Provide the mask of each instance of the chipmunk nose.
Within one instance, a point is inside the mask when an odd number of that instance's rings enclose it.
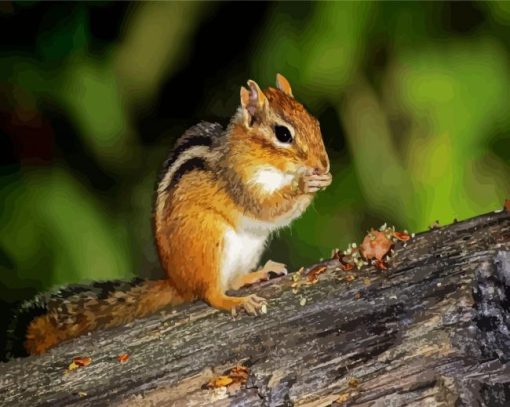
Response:
[[[325,169],[325,173],[329,173],[330,171],[330,163],[328,158],[327,156],[323,158],[322,163]]]
[[[322,174],[326,174],[328,173],[330,169],[330,165],[329,160],[327,157],[322,157],[320,160],[320,165],[314,168],[314,174],[318,175]]]

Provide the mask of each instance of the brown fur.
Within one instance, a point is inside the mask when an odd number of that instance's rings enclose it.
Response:
[[[302,213],[311,202],[313,194],[304,191],[299,185],[288,184],[271,193],[264,192],[260,186],[250,181],[260,167],[270,165],[298,179],[303,173],[325,174],[329,173],[329,163],[318,123],[292,95],[290,84],[282,77],[278,77],[278,86],[283,90],[270,88],[262,92],[255,82],[249,81],[250,90],[241,89],[241,107],[231,121],[225,134],[219,135],[217,125],[203,123],[194,127],[178,140],[177,146],[198,135],[211,136],[212,144],[184,151],[180,161],[170,162],[158,185],[154,214],[154,231],[156,244],[162,267],[169,280],[159,281],[146,281],[125,291],[115,291],[104,299],[87,296],[81,296],[62,302],[31,322],[27,332],[25,346],[29,353],[38,354],[62,341],[100,327],[112,327],[152,313],[168,305],[200,299],[219,309],[231,311],[244,305],[246,309],[253,309],[261,299],[252,297],[247,308],[248,297],[234,297],[226,295],[221,283],[221,268],[225,230],[238,230],[241,219],[248,217],[257,221],[276,222],[283,217]],[[294,143],[283,148],[275,143],[274,125],[292,126],[294,133]],[[268,274],[262,271],[237,278],[228,288],[236,288],[259,280]],[[172,176],[183,162],[190,159],[202,161],[201,167],[195,167],[175,181]],[[67,312],[61,310],[63,304]]]
[[[226,296],[220,286],[220,266],[224,233],[227,228],[237,229],[238,219],[245,214],[270,222],[298,207],[306,208],[313,198],[312,194],[303,194],[296,186],[288,185],[271,194],[264,194],[259,191],[259,187],[250,185],[248,181],[259,166],[269,163],[282,171],[293,172],[304,166],[318,169],[322,173],[329,172],[329,163],[317,120],[307,113],[303,106],[290,95],[278,89],[269,88],[262,94],[255,82],[249,82],[250,88],[261,96],[259,101],[250,99],[250,91],[243,88],[241,94],[243,107],[253,105],[253,112],[257,112],[256,121],[248,120],[252,128],[248,129],[243,110],[235,116],[226,132],[224,142],[207,156],[209,171],[195,171],[187,174],[168,196],[163,213],[155,217],[155,230],[156,242],[162,265],[169,279],[183,297],[190,300],[200,298],[217,308],[229,310],[241,304],[239,298]],[[296,133],[296,142],[292,149],[287,150],[276,147],[272,141],[274,119],[292,124]],[[256,277],[248,277],[242,281],[246,284],[256,281]],[[256,111],[265,103],[267,108],[262,112]]]

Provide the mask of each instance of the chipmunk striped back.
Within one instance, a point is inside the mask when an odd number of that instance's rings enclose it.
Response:
[[[154,212],[156,220],[162,215],[169,193],[178,183],[181,178],[187,173],[194,170],[205,170],[210,169],[211,161],[214,154],[214,149],[223,135],[224,131],[223,127],[217,123],[200,122],[200,123],[188,129],[177,141],[169,156],[164,163],[159,176],[154,203]]]

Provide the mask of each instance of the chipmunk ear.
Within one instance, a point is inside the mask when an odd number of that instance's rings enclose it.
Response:
[[[292,90],[289,81],[282,75],[278,73],[277,72],[276,78],[276,82],[278,89],[279,89],[288,95],[292,97],[293,97]]]
[[[245,113],[245,117],[247,121],[251,126],[256,115],[256,114],[261,112],[266,109],[267,102],[267,98],[262,91],[256,82],[249,80],[248,82],[249,90],[242,86],[240,92],[241,104]]]

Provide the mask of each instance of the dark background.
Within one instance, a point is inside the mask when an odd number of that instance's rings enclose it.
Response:
[[[266,256],[289,264],[291,270],[329,255],[332,249],[359,240],[368,229],[386,222],[411,231],[420,231],[436,220],[447,223],[499,208],[508,195],[509,177],[510,3],[384,2],[247,3],[149,2],[131,4],[126,2],[56,3],[0,2],[0,298],[6,302],[19,300],[57,284],[138,275],[155,277],[160,273],[151,235],[151,206],[156,175],[174,140],[188,127],[203,119],[227,124],[239,102],[239,87],[254,78],[262,87],[273,86],[277,71],[289,78],[295,95],[319,119],[332,164],[333,185],[319,196],[308,213],[274,238]]]

